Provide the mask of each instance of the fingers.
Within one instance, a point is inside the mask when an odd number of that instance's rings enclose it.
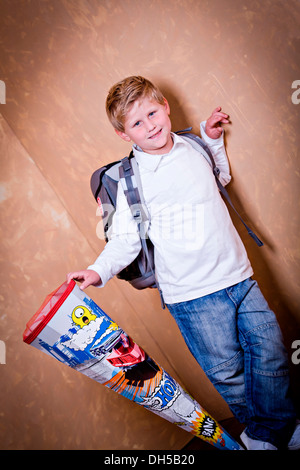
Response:
[[[87,280],[85,280],[85,281],[81,283],[80,288],[82,290],[83,290],[89,286],[91,285],[91,281]]]
[[[219,122],[225,123],[229,123],[229,116],[228,114],[221,111],[222,109],[221,107],[217,107],[212,113],[212,114],[209,118],[212,124],[213,125]]]
[[[72,280],[76,280],[79,282],[81,282],[80,289],[82,290],[89,286],[91,283],[88,279],[88,275],[83,271],[79,271],[77,272],[72,272],[67,274],[67,283],[68,285],[71,281]]]
[[[221,107],[217,107],[217,109],[216,107],[212,113],[212,115],[216,113],[221,111],[222,108]]]
[[[98,285],[102,283],[100,276],[95,271],[91,270],[85,270],[81,271],[73,272],[67,274],[67,283],[69,284],[72,279],[76,280],[80,282],[81,282],[80,289],[83,290],[89,286],[92,285]]]
[[[77,280],[79,281],[83,279],[83,276],[81,272],[79,271],[77,272],[72,272],[67,274],[67,283],[69,284],[72,279]]]

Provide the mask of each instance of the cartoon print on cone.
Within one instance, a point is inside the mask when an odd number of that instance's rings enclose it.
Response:
[[[101,308],[78,287],[74,280],[70,284],[64,283],[45,299],[44,303],[27,324],[23,337],[24,341],[103,385],[133,401],[165,419],[220,449],[242,450],[241,446],[163,369],[114,322]]]

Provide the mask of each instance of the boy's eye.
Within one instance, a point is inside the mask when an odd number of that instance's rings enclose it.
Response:
[[[134,127],[138,127],[140,125],[141,121],[137,121],[134,125]]]
[[[149,117],[153,116],[155,113],[155,111],[153,111],[149,113]]]

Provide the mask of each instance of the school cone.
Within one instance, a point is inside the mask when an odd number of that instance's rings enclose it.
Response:
[[[27,324],[23,336],[24,342],[31,345],[73,368],[167,420],[218,448],[226,450],[243,450],[241,446],[219,425],[217,421],[200,406],[183,388],[120,328],[93,300],[80,290],[74,280],[69,283],[64,283],[48,296],[40,308]]]

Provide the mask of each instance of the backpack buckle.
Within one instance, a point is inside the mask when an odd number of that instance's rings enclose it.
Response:
[[[128,158],[129,157],[125,157],[121,160],[124,171],[125,172],[127,172],[131,170],[131,164]]]
[[[142,221],[142,215],[140,210],[136,210],[134,214],[133,215],[134,220],[138,223],[141,223]]]
[[[215,177],[219,178],[220,173],[220,169],[218,167],[214,167],[213,170],[213,174],[214,172]]]

